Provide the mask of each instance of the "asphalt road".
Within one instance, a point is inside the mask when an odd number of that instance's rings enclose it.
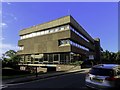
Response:
[[[85,85],[85,73],[83,72],[76,72],[78,73],[67,74],[65,75],[52,77],[40,80],[33,81],[19,84],[15,84],[9,85],[4,88],[3,89],[3,90],[7,90],[11,89],[13,90],[13,89],[17,90],[18,89],[22,90],[27,89],[36,89],[34,90],[38,89],[51,88],[57,88],[55,89],[59,88],[63,89],[61,88],[74,88],[82,90],[88,90],[88,89]]]

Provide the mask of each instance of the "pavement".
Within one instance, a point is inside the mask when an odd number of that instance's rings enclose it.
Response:
[[[69,70],[71,71],[59,72],[49,73],[38,75],[37,78],[34,74],[34,76],[29,76],[18,78],[16,78],[4,80],[2,82],[3,85],[8,84],[13,84],[20,83],[27,82],[35,80],[47,78],[57,76],[68,74],[72,73],[81,72],[88,72],[90,68],[84,68],[86,69],[72,70],[73,71]]]

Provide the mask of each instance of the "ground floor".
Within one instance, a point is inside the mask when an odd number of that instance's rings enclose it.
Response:
[[[60,53],[48,53],[38,54],[40,53],[36,54],[23,54],[19,56],[21,56],[20,63],[23,64],[71,64],[77,61],[82,61],[86,59],[84,58],[88,57],[86,55],[82,55],[78,53],[68,52],[64,52]]]

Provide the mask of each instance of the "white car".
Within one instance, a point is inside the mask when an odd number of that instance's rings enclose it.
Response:
[[[86,76],[85,82],[87,87],[96,89],[101,90],[107,89],[109,90],[114,88],[118,88],[116,89],[120,88],[120,65],[116,64],[98,64],[100,65],[96,65],[91,68],[89,72]]]

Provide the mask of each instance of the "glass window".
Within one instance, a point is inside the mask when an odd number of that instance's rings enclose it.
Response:
[[[46,53],[45,55],[44,53],[44,61],[48,61],[48,59],[46,58],[48,58]]]
[[[114,75],[114,71],[111,69],[107,69],[97,68],[93,68],[90,70],[90,74],[102,76],[109,76]]]
[[[54,61],[58,61],[59,59],[59,54],[54,54]]]
[[[54,31],[54,29],[52,29],[51,28],[50,33],[53,33]]]
[[[23,39],[25,39],[25,35],[23,35]]]
[[[58,30],[59,32],[59,28],[55,28],[56,33]]]
[[[39,32],[42,34],[40,35],[44,35],[44,31]]]
[[[69,29],[69,25],[67,25],[63,27],[65,28],[63,29]]]
[[[70,44],[70,40],[59,40],[59,45],[66,45]]]
[[[32,33],[28,35],[30,36],[28,37],[32,37]]]
[[[70,29],[70,26],[68,25],[65,27],[68,29]]]
[[[37,32],[36,34],[37,36],[40,35],[40,32]]]
[[[60,53],[60,62],[61,64],[65,64],[69,62],[70,58],[70,54],[66,53],[62,53],[61,55]]]
[[[48,34],[49,32],[49,30],[45,30],[45,34]]]
[[[35,35],[36,37],[36,33],[32,33],[33,38]]]
[[[19,46],[19,50],[23,50],[24,48],[24,46]]]
[[[27,33],[26,38],[29,38],[29,35]]]
[[[53,62],[53,54],[49,54],[49,62]]]
[[[20,36],[20,39],[23,39],[23,36]]]
[[[64,30],[64,27],[61,27],[60,30]]]
[[[65,54],[60,54],[60,63],[63,64],[64,64],[65,60]]]

